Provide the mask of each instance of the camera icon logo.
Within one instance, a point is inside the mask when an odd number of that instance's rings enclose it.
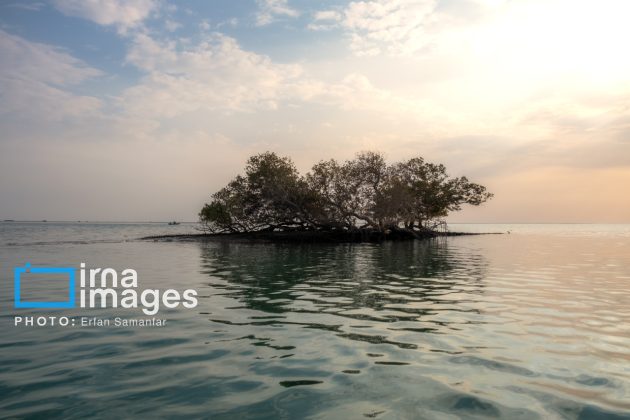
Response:
[[[49,308],[53,309],[66,308],[75,308],[75,269],[71,267],[31,267],[30,263],[26,263],[24,267],[14,267],[14,304],[15,308]],[[49,275],[66,275],[68,284],[68,299],[60,301],[27,301],[22,299],[21,291],[22,287],[23,277],[24,273],[28,273],[36,275],[40,274]]]

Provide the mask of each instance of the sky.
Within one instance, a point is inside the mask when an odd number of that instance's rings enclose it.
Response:
[[[248,156],[268,150],[292,157],[302,173],[323,158],[349,159],[362,150],[380,151],[392,162],[417,156],[446,165],[450,173],[485,185],[496,197],[481,207],[469,207],[448,217],[450,222],[522,223],[629,223],[630,215],[630,57],[628,53],[630,2],[623,0],[393,0],[372,1],[252,0],[54,0],[46,2],[1,0],[0,5],[0,220],[195,221],[203,202],[240,172]]]

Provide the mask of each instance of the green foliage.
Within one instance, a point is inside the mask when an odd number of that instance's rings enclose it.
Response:
[[[425,162],[421,157],[413,158],[405,162],[388,165],[381,154],[373,152],[358,153],[355,159],[340,163],[334,160],[322,161],[314,165],[310,172],[301,177],[291,159],[267,152],[252,157],[247,162],[244,176],[239,175],[225,187],[214,194],[210,203],[205,205],[199,214],[200,220],[208,231],[215,232],[251,232],[265,230],[347,230],[376,229],[382,231],[389,229],[427,229],[435,220],[446,216],[449,212],[460,210],[462,204],[480,205],[492,197],[483,186],[469,182],[466,177],[450,178],[444,166]]]

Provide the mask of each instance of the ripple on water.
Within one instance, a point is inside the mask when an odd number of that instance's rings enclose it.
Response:
[[[171,288],[175,279],[199,291],[200,306],[193,311],[169,311],[169,325],[161,330],[142,329],[116,330],[13,329],[14,335],[0,338],[0,417],[122,417],[139,416],[237,418],[487,418],[530,419],[535,418],[630,419],[630,373],[628,369],[630,341],[630,238],[616,236],[614,247],[606,237],[492,236],[405,243],[289,246],[219,243],[195,244],[123,243],[92,243],[78,248],[70,239],[34,246],[33,258],[64,251],[68,255],[107,256],[112,264],[128,265],[127,255],[135,255],[139,271],[151,271],[146,287]],[[16,265],[19,246],[2,249],[0,264]],[[10,279],[2,279],[0,299],[11,296]],[[1,313],[2,321],[11,322],[11,313]]]

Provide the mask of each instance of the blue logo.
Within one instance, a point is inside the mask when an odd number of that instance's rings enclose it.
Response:
[[[28,262],[24,267],[14,267],[14,296],[15,308],[75,308],[75,269],[71,267],[31,267]],[[68,285],[68,299],[65,301],[25,301],[21,299],[21,289],[22,275],[25,273],[40,274],[63,274],[67,275]]]

